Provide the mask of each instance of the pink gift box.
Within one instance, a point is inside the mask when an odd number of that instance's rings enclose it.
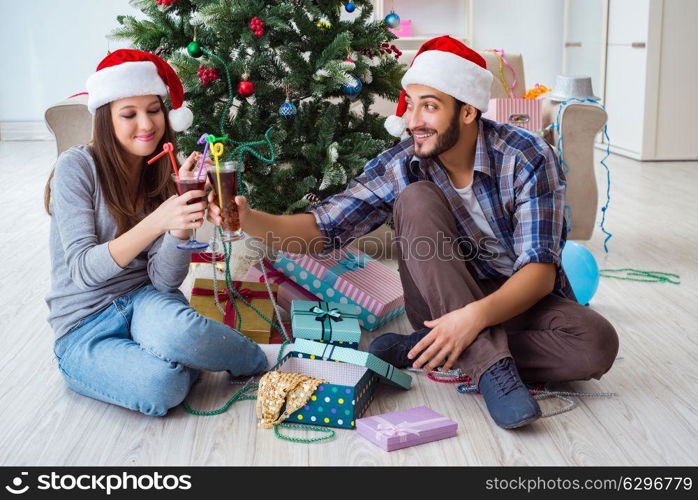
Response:
[[[536,132],[542,129],[541,100],[517,98],[494,98],[489,100],[488,111],[482,115],[484,118],[521,127],[532,132]]]
[[[388,28],[391,32],[399,37],[412,37],[412,25],[411,20],[400,20],[400,28],[395,29],[393,28]]]
[[[287,315],[290,314],[292,300],[309,300],[316,301],[317,297],[312,293],[306,290],[279,271],[273,267],[269,261],[264,260],[264,262],[270,283],[278,285],[277,302]],[[257,262],[256,264],[250,267],[244,281],[264,282],[263,274]]]
[[[456,436],[458,423],[436,412],[425,406],[420,406],[411,409],[392,412],[380,415],[356,419],[356,431],[365,438],[387,451],[391,451]]]

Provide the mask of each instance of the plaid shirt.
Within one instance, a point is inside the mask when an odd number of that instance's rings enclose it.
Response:
[[[564,213],[566,181],[556,154],[544,140],[518,127],[481,119],[477,138],[472,189],[493,232],[514,263],[512,274],[530,262],[556,264],[557,272],[554,293],[574,300],[574,294],[561,265],[561,252],[566,240]],[[352,180],[344,191],[327,198],[307,211],[313,214],[322,233],[326,236],[325,251],[343,247],[357,237],[366,234],[384,223],[392,213],[393,204],[402,190],[411,183],[424,180],[434,182],[445,195],[455,216],[460,237],[477,243],[483,235],[464,206],[461,198],[453,187],[445,170],[436,159],[422,159],[415,157],[412,138],[399,143],[367,163],[362,174]],[[480,278],[499,278],[504,277],[486,260],[477,256],[472,261]]]

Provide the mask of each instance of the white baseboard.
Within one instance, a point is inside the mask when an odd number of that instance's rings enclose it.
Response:
[[[46,125],[44,121],[0,121],[0,141],[53,141],[54,137]]]
[[[665,155],[661,157],[644,155],[644,156],[638,152],[625,149],[611,144],[609,148],[611,153],[642,162],[656,162],[679,161],[694,161],[698,160],[698,157],[687,157],[684,155]],[[596,149],[607,151],[607,144],[596,142],[594,145]]]

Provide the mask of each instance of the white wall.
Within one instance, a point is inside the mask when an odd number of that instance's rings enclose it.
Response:
[[[471,0],[473,4],[472,45],[477,50],[500,48],[507,52],[517,52],[523,55],[526,85],[528,90],[538,82],[552,88],[556,75],[562,74],[562,58],[564,7],[564,0]]]
[[[42,120],[45,108],[71,95],[85,90],[85,81],[106,54],[108,47],[112,50],[129,46],[125,41],[107,41],[105,35],[119,26],[115,16],[122,14],[140,15],[139,11],[128,4],[128,0],[0,0],[0,41],[3,51],[0,61],[0,121],[23,121]]]

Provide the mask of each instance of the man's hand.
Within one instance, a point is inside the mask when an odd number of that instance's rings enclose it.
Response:
[[[222,224],[221,210],[217,202],[217,196],[214,188],[209,194],[208,199],[208,208],[207,219],[213,224],[219,226]],[[249,207],[247,200],[245,196],[235,196],[235,202],[238,208],[240,226],[242,230],[246,230],[247,226],[247,221],[252,210]]]
[[[464,307],[450,312],[436,319],[423,322],[426,326],[433,329],[408,353],[408,359],[413,359],[419,355],[418,359],[413,364],[413,368],[423,368],[428,371],[432,371],[443,365],[443,370],[450,370],[460,355],[475,339],[485,326],[474,302]]]

